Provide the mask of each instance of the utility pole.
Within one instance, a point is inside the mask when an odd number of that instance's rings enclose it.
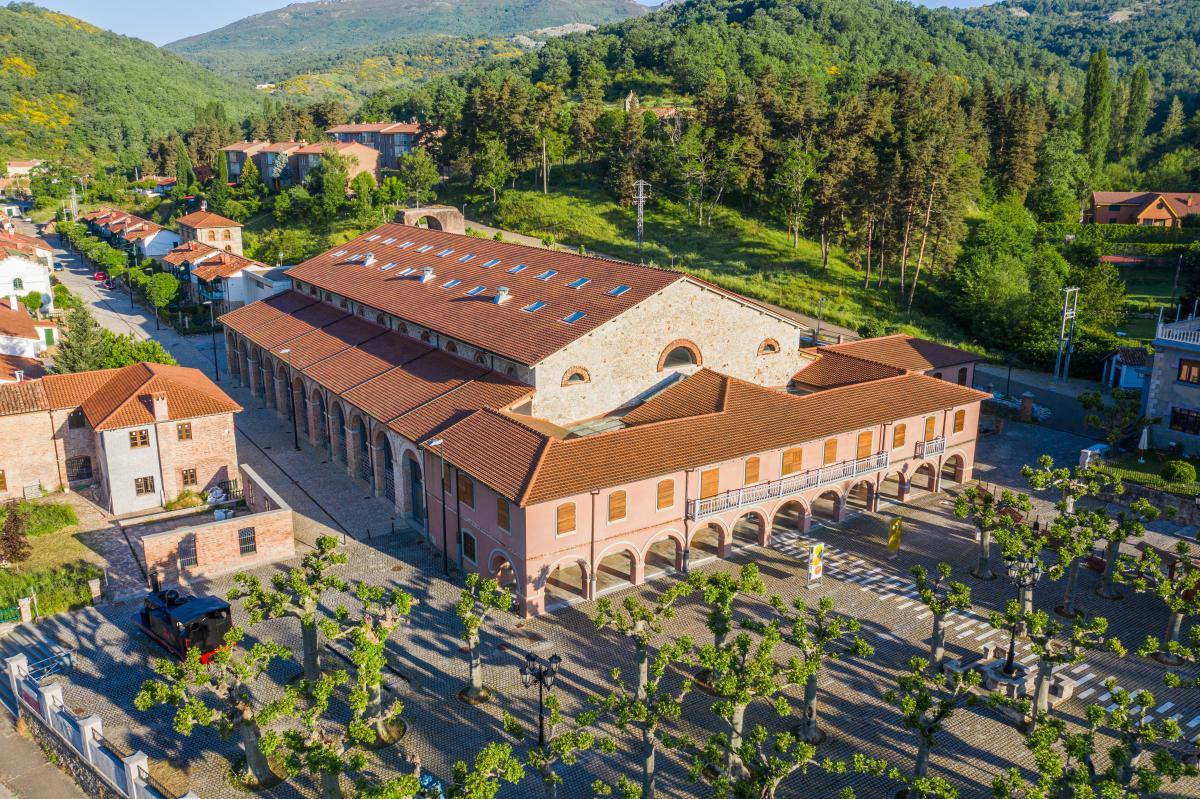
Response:
[[[650,184],[643,180],[639,179],[634,184],[635,192],[634,199],[637,209],[637,229],[636,227],[639,262],[643,262],[642,256],[643,244],[644,220],[644,204],[646,197],[645,190],[649,188]]]
[[[71,217],[72,221],[76,221],[78,218],[78,204],[76,191],[74,185],[72,185],[70,190],[71,194]]]
[[[548,194],[548,170],[547,151],[546,138],[543,133],[542,140],[542,160],[543,194]]]
[[[1183,256],[1182,252],[1180,253],[1177,260],[1177,266],[1175,272],[1172,290],[1171,300],[1172,304],[1175,304],[1177,295],[1177,291]]]
[[[1068,287],[1063,289],[1064,301],[1061,314],[1060,333],[1053,376],[1053,380],[1065,379],[1069,369],[1070,358],[1073,342],[1079,289],[1075,287]],[[1065,364],[1063,363],[1064,349],[1066,356]]]

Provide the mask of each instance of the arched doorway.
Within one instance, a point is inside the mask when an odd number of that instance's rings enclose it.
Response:
[[[357,477],[373,488],[374,484],[374,464],[371,455],[371,446],[366,427],[361,417],[356,417],[353,428],[354,440],[357,444],[356,463]]]
[[[928,462],[921,465],[914,474],[910,482],[910,494],[934,492],[937,487],[936,477],[937,473],[935,466]]]
[[[653,541],[647,549],[645,556],[644,568],[647,576],[655,575],[672,570],[682,570],[682,545],[677,538],[668,533],[665,533]]]
[[[807,512],[805,506],[799,501],[793,500],[784,503],[776,512],[772,521],[772,536],[777,537],[781,535],[800,533],[806,529]]]
[[[715,524],[709,523],[697,529],[693,534],[690,548],[696,552],[700,558],[711,557],[721,557],[724,534],[722,529]],[[695,559],[696,555],[691,556]]]
[[[573,602],[587,597],[587,581],[586,564],[582,561],[569,561],[558,565],[552,570],[547,578],[544,591],[547,606],[551,601],[568,602]]]
[[[290,398],[290,382],[288,374],[284,366],[280,364],[276,369],[273,389],[275,393],[276,409],[290,422],[294,410]]]
[[[894,472],[886,476],[879,486],[879,495],[881,499],[886,498],[895,501],[902,501],[904,497],[904,492],[905,488],[903,476],[900,472]]]
[[[395,506],[397,502],[395,486],[394,463],[391,445],[387,438],[386,434],[381,433],[376,440],[376,447],[380,450],[381,456],[382,493],[385,499]]]
[[[637,555],[632,549],[622,549],[604,556],[597,565],[596,576],[596,588],[597,594],[604,592],[636,585],[637,575]]]
[[[319,391],[314,391],[311,396],[310,403],[314,409],[313,422],[315,435],[311,439],[327,454],[330,450],[330,444],[326,408],[323,396]]]
[[[869,481],[861,481],[853,486],[848,493],[846,499],[846,503],[847,507],[868,511],[872,510],[874,494],[874,484]]]
[[[518,582],[515,570],[507,557],[501,553],[495,553],[490,564],[491,575],[497,580],[501,587],[507,588],[511,590],[515,593],[519,593],[517,589]]]
[[[955,454],[946,459],[941,468],[941,481],[942,485],[949,483],[957,485],[962,483],[964,474],[964,461],[961,455]]]
[[[748,513],[739,518],[733,527],[733,544],[735,548],[750,546],[757,546],[763,543],[766,537],[764,521],[758,513]]]
[[[835,491],[826,491],[817,497],[812,504],[812,513],[814,518],[826,521],[840,521],[842,500]]]
[[[292,408],[292,413],[296,416],[299,429],[306,438],[309,434],[309,422],[307,410],[306,395],[301,379],[298,376],[293,379],[291,386]]]
[[[423,479],[421,467],[410,451],[405,458],[405,474],[409,501],[408,506],[410,519],[423,523],[425,514],[424,505],[424,498]]]
[[[433,216],[422,216],[416,220],[416,227],[439,231],[443,230],[442,224],[440,220]]]
[[[345,442],[345,419],[340,404],[335,402],[332,407],[330,418],[330,431],[331,451],[334,461],[345,464],[347,456]]]

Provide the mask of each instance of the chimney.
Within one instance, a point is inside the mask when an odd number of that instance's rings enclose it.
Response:
[[[1186,204],[1188,207],[1192,207],[1193,203],[1193,195],[1189,194],[1186,200]]]
[[[160,422],[167,421],[169,417],[167,398],[165,391],[153,391],[150,395],[155,421]]]
[[[19,310],[19,301],[16,295],[11,295],[9,298],[9,306],[11,310],[15,311]]]
[[[493,302],[499,306],[509,299],[509,293],[510,291],[508,287],[501,286],[497,287],[495,296]]]
[[[201,200],[200,206],[200,210],[203,211],[207,211],[207,201],[205,200]]]
[[[421,278],[421,282],[426,283],[430,281],[434,278],[434,266],[426,266],[422,268]]]
[[[16,382],[21,382],[24,378],[24,374],[23,370],[15,370],[14,377]]]

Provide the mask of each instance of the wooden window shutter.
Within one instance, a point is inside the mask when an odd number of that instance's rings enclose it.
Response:
[[[713,497],[719,493],[719,469],[713,468],[701,472],[700,489],[700,498],[703,499]]]
[[[474,484],[472,479],[462,472],[458,470],[457,475],[457,488],[460,502],[469,507],[474,507]]]
[[[576,508],[574,502],[569,502],[558,505],[557,512],[557,534],[562,535],[571,533],[576,530]]]
[[[608,521],[613,522],[621,520],[625,518],[627,513],[627,505],[626,492],[622,490],[612,492],[609,496],[608,507]]]
[[[930,416],[925,418],[924,441],[932,441],[935,437],[935,430],[936,420],[934,416]]]
[[[859,432],[857,439],[856,459],[861,459],[869,457],[872,453],[873,443],[873,437],[870,431]]]
[[[507,531],[510,530],[510,510],[508,501],[503,497],[497,497],[497,523],[500,528]]]
[[[800,471],[802,463],[802,447],[794,447],[783,452],[782,469],[782,474],[787,475]]]
[[[666,479],[659,482],[657,486],[657,509],[661,510],[669,507],[673,505],[674,495],[674,482],[670,479]]]
[[[744,485],[750,485],[757,483],[760,478],[760,460],[757,456],[746,459],[744,471]]]
[[[906,426],[903,424],[898,424],[895,428],[894,433],[893,448],[898,448],[904,446],[906,438]]]
[[[956,433],[962,432],[965,426],[965,410],[961,409],[955,412],[953,419],[953,432]]]
[[[837,439],[829,439],[824,442],[823,457],[823,465],[828,465],[837,461]]]

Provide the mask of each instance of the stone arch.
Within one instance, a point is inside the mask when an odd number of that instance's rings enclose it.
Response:
[[[514,560],[508,552],[500,547],[492,551],[487,562],[488,566],[487,576],[497,579],[501,586],[511,589],[519,596],[523,591],[519,590],[520,582],[520,577],[514,565]]]
[[[398,508],[398,498],[396,490],[395,471],[395,460],[391,443],[387,435],[386,430],[380,429],[375,434],[372,448],[375,462],[373,466],[374,473],[377,477],[375,482],[376,493],[384,498],[394,506]]]
[[[686,339],[677,339],[666,346],[661,352],[657,367],[660,372],[669,369],[684,368],[690,366],[701,366],[703,362],[701,351],[695,343]]]
[[[404,468],[403,472],[404,480],[404,491],[407,501],[408,516],[414,521],[424,524],[425,518],[425,495],[423,469],[419,458],[413,450],[409,449],[403,455]]]
[[[696,550],[701,558],[710,556],[715,557],[725,557],[729,551],[728,533],[722,525],[714,521],[709,521],[699,525],[692,532],[688,548],[692,550]]]
[[[253,381],[251,375],[252,364],[251,364],[248,345],[245,340],[240,338],[237,347],[237,359],[239,362],[239,382],[244,386],[250,388],[253,394]]]
[[[349,422],[348,457],[352,457],[352,475],[374,489],[374,460],[372,456],[372,442],[369,431],[369,423],[364,416],[356,411],[351,411]]]
[[[319,388],[314,387],[309,394],[310,436],[310,442],[318,446],[324,451],[328,452],[330,447],[329,422],[324,395]]]
[[[629,542],[620,542],[605,549],[598,558],[595,569],[597,593],[640,584],[642,580],[642,565],[639,551]]]
[[[297,373],[291,381],[291,403],[290,410],[296,417],[299,432],[305,436],[309,437],[309,416],[307,408],[307,394],[304,387],[302,378]]]
[[[345,464],[347,460],[346,437],[346,417],[340,401],[334,400],[331,404],[329,414],[330,450],[335,462]]]
[[[561,387],[566,387],[585,384],[591,382],[590,374],[587,369],[581,366],[573,366],[565,371],[561,381]]]
[[[760,356],[778,354],[781,350],[780,346],[777,340],[773,338],[767,338],[761,342],[756,353]]]
[[[769,534],[764,515],[758,511],[750,511],[740,516],[732,526],[732,542],[735,547],[752,546],[765,546],[769,539]]]
[[[572,555],[561,559],[548,568],[543,589],[547,602],[552,599],[569,602],[588,597],[589,572],[587,561],[580,557]]]
[[[807,531],[811,520],[811,513],[809,508],[803,500],[797,499],[791,499],[779,504],[772,518],[772,535],[776,536],[788,533],[802,533]]]
[[[878,489],[878,494],[880,498],[886,498],[897,501],[904,501],[907,495],[908,489],[908,481],[905,474],[901,471],[895,471],[886,475],[880,483]]]
[[[909,482],[910,487],[910,491],[938,492],[938,470],[936,464],[930,461],[925,461],[918,466]]]
[[[846,495],[845,502],[847,506],[862,510],[875,511],[875,496],[876,488],[874,482],[870,480],[861,480],[850,487]]]
[[[465,234],[465,220],[461,210],[452,206],[440,205],[427,206],[429,207],[403,209],[397,212],[395,221],[405,225],[445,231],[450,233]]]
[[[818,495],[812,502],[811,509],[814,519],[819,519],[836,522],[841,521],[844,507],[844,499],[835,489],[827,489]]]
[[[965,457],[957,452],[945,457],[940,470],[940,484],[952,483],[956,485],[960,484],[964,481],[965,473]]]
[[[652,569],[655,574],[672,569],[680,572],[683,567],[683,554],[685,546],[683,536],[675,530],[665,530],[654,536],[646,546],[641,555],[644,571],[649,573]]]
[[[224,342],[226,355],[227,367],[231,376],[235,381],[239,381],[241,369],[237,347],[236,336],[232,330],[226,329],[224,335]]]

